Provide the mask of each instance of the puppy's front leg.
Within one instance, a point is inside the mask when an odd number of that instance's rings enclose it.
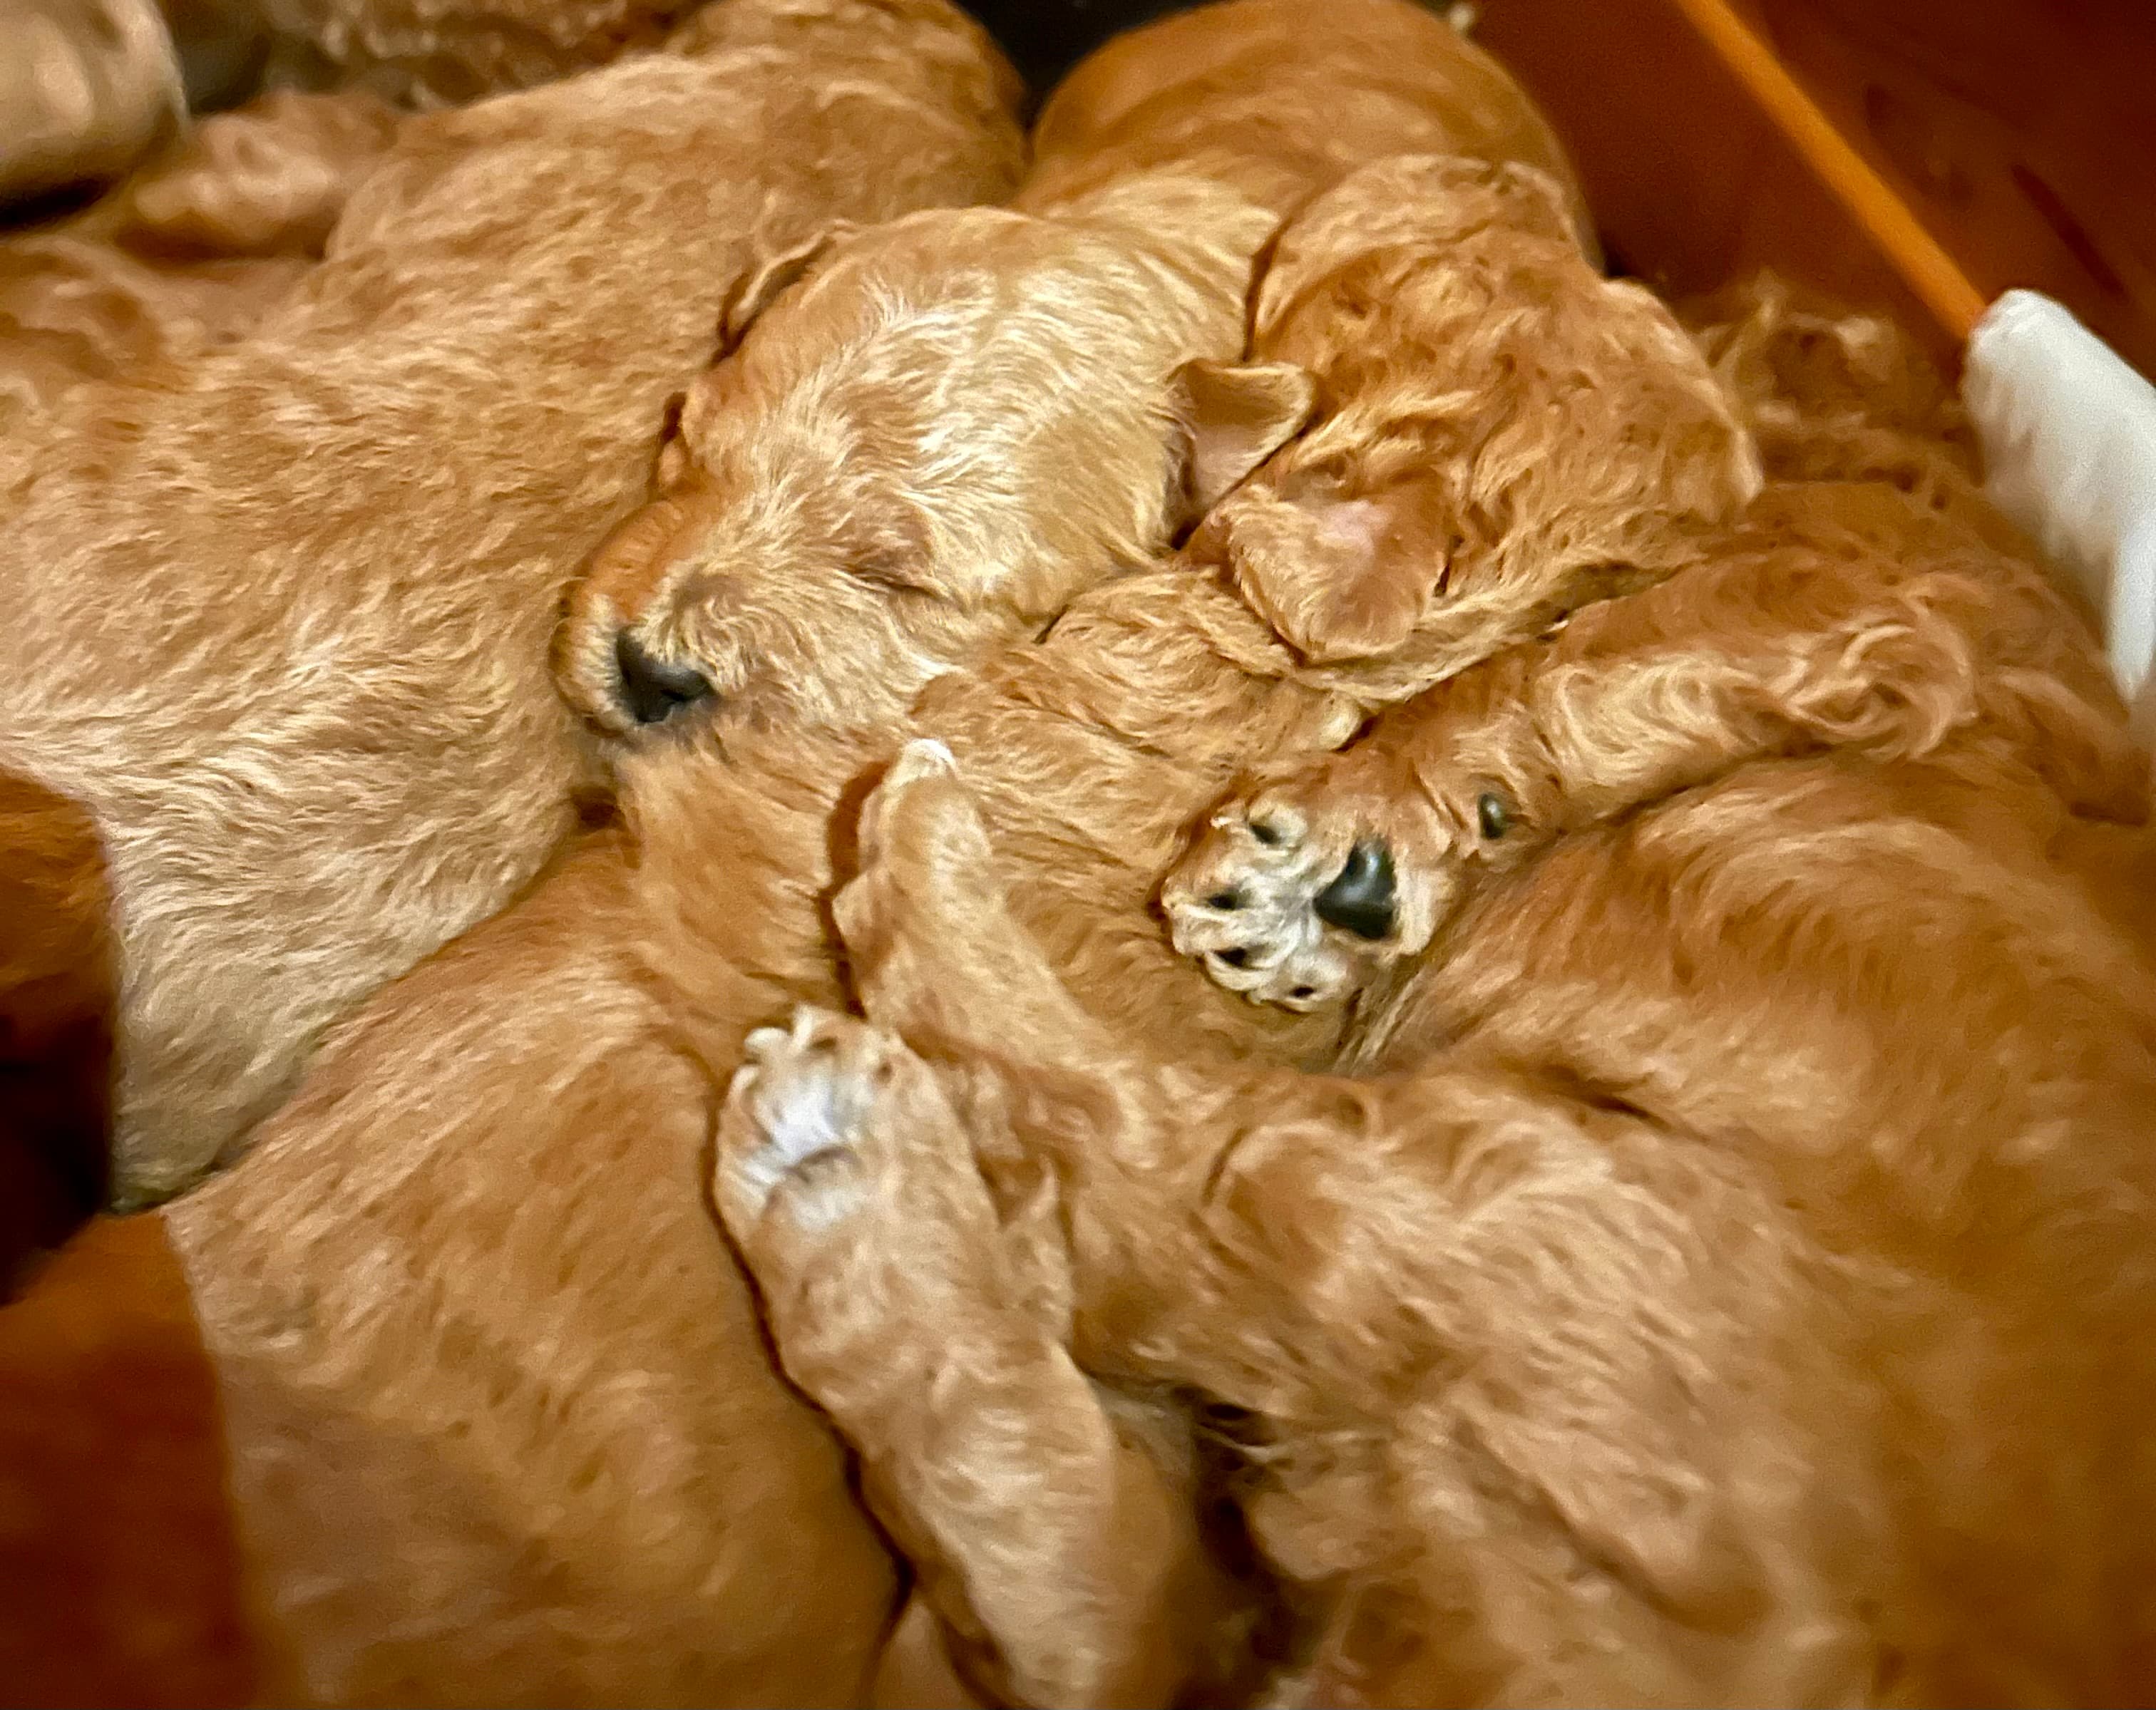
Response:
[[[1027,930],[1011,915],[995,851],[950,751],[938,740],[918,740],[907,743],[862,808],[859,826],[860,873],[836,897],[834,906],[858,991],[868,1014],[933,1054],[1019,1065],[1038,1076],[1060,1065],[1089,1072],[1118,1051],[1118,1042],[1075,1001]]]
[[[1189,1679],[1222,1606],[1199,1533],[1194,1492],[1158,1450],[1119,1425],[1065,1349],[1070,1306],[1053,1241],[1052,1183],[1042,1177],[1023,1206],[999,1209],[982,1174],[958,1109],[937,1075],[891,1036],[846,1016],[804,1009],[789,1028],[753,1034],[721,1121],[713,1190],[721,1215],[760,1287],[783,1369],[831,1416],[862,1457],[870,1501],[921,1574],[922,1585],[984,1689],[1004,1701],[1031,1705],[1114,1706],[1168,1703]]]
[[[1752,760],[1841,747],[1887,762],[1920,757],[1980,724],[1999,755],[2031,768],[2074,811],[2135,819],[2144,808],[2145,772],[2085,640],[2032,576],[1933,541],[1934,525],[1908,520],[1909,538],[1941,555],[1911,569],[1849,544],[1843,556],[1740,536],[1726,557],[1649,590],[1584,610],[1553,637],[1508,652],[1382,715],[1342,754],[1265,776],[1227,801],[1163,888],[1174,942],[1225,987],[1295,1009],[1337,1002],[1378,965],[1419,952],[1460,904],[1476,873],[1516,864],[1558,836],[1707,782]]]

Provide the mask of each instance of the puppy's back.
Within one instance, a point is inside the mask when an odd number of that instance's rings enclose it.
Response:
[[[1430,12],[1409,0],[1332,0],[1318,8],[1295,0],[1227,0],[1178,15],[1117,38],[1086,59],[1056,90],[1035,126],[1035,169],[1021,200],[1032,206],[1056,201],[1104,177],[1199,161],[1283,217],[1359,163],[1393,153],[1453,154],[1537,166],[1568,187],[1582,235],[1591,230],[1564,151],[1548,123],[1504,69]]]
[[[336,1015],[511,897],[575,822],[570,794],[591,763],[547,669],[561,585],[646,477],[649,439],[668,390],[709,357],[715,305],[762,253],[837,218],[868,220],[1000,194],[1009,182],[1016,137],[995,102],[1009,76],[954,8],[735,0],[675,55],[647,57],[529,94],[413,120],[345,206],[321,261],[243,342],[96,387],[94,410],[0,463],[12,524],[0,559],[19,600],[0,656],[0,759],[87,806],[99,823],[118,894],[124,970],[115,1190],[133,1202],[175,1191],[283,1098],[318,1033]]]

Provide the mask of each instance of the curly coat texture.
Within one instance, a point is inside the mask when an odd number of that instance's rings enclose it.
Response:
[[[916,1562],[968,1674],[989,1697],[1038,1702],[1144,1702],[1247,1688],[1262,1603],[1203,1576],[1193,1447],[1176,1410],[1140,1392],[1099,1401],[1055,1334],[1055,1292],[1024,1260],[1036,1237],[1053,1248],[1054,1193],[1021,1162],[1000,1214],[1014,1221],[1006,1265],[982,1293],[914,1283],[875,1242],[794,1288],[782,1273],[764,1294],[788,1370],[862,1449],[869,1499]],[[1260,1011],[1225,1011],[1175,964],[1146,913],[1159,872],[1209,799],[1207,780],[1255,755],[1327,749],[1366,708],[1543,627],[1567,602],[1598,591],[1563,554],[1514,551],[1493,526],[1458,570],[1465,620],[1420,613],[1426,658],[1314,663],[1276,639],[1242,598],[1217,546],[1080,597],[1040,643],[931,685],[912,717],[955,750],[1019,883],[1010,900],[1091,1015],[1188,1062],[1327,1058],[1332,1020],[1319,1015],[1260,1033]],[[1298,460],[1315,440],[1330,472],[1356,493],[1366,448],[1378,491],[1402,479],[1394,450],[1434,397],[1499,460],[1458,477],[1504,498],[1510,525],[1532,537],[1556,538],[1563,487],[1519,478],[1515,435],[1558,424],[1552,458],[1574,458],[1589,499],[1629,486],[1637,511],[1671,494],[1691,504],[1609,534],[1636,554],[1629,565],[1594,559],[1614,582],[1643,582],[1686,562],[1686,541],[1736,514],[1759,479],[1751,446],[1700,357],[1640,294],[1599,284],[1578,252],[1548,247],[1563,226],[1557,198],[1506,168],[1414,159],[1373,163],[1317,200],[1281,237],[1271,269],[1294,268],[1303,225],[1330,236],[1325,269],[1263,279],[1260,300],[1297,285],[1252,366],[1304,376],[1326,403],[1255,480],[1291,483],[1278,506],[1299,515]],[[1460,331],[1453,300],[1531,279],[1548,361],[1517,371]],[[1340,233],[1369,233],[1368,268],[1421,276],[1423,286],[1373,325]],[[992,1393],[1038,1384],[1068,1406],[1069,1436],[1041,1414],[965,1409],[976,1379]],[[1590,462],[1551,406],[1589,374],[1608,431]],[[949,1549],[927,1490],[963,1487],[983,1541],[979,1554]],[[1366,535],[1350,566],[1375,578],[1412,575],[1413,535]],[[938,1326],[931,1393],[952,1400],[922,1413],[920,1350],[894,1328],[906,1320]],[[855,966],[905,953],[841,911]],[[941,868],[922,881],[951,887],[957,919],[976,883]],[[809,1153],[839,1133],[820,1116],[794,1129]],[[909,1347],[905,1372],[849,1332]],[[1476,597],[1481,577],[1505,578],[1512,610]],[[728,1213],[746,1254],[761,1267],[760,1231]],[[1314,371],[1268,359],[1288,341],[1322,365]],[[855,1317],[839,1307],[853,1288],[891,1312]],[[932,1185],[920,1225],[932,1243],[943,1211]],[[1307,501],[1321,520],[1337,495],[1321,488]],[[817,1333],[795,1337],[798,1312],[814,1313]],[[1507,219],[1522,226],[1517,246],[1497,238]],[[1487,241],[1455,246],[1463,228]]]
[[[1532,167],[1559,182],[1579,242],[1591,248],[1594,233],[1567,156],[1547,120],[1503,69],[1425,7],[1398,0],[1343,0],[1327,6],[1321,26],[1303,0],[1219,0],[1123,33],[1088,57],[1057,86],[1034,127],[1034,160],[1024,200],[1036,207],[1061,202],[1101,182],[1172,163],[1180,170],[1202,169],[1288,218],[1319,188],[1388,155],[1436,154]],[[1342,80],[1352,67],[1352,99]]]
[[[340,86],[362,86],[401,104],[427,107],[461,103],[497,92],[527,88],[608,64],[629,50],[658,47],[671,28],[693,13],[699,0],[252,0],[249,8],[272,34],[275,54],[301,74]],[[815,0],[805,0],[804,11],[819,10]]]
[[[2138,1423],[2156,1390],[2156,1187],[2144,1132],[2156,1090],[2156,965],[2071,855],[2077,818],[2143,819],[2149,781],[2088,632],[2035,568],[1943,501],[1863,479],[1899,428],[1880,422],[1836,469],[1815,422],[1804,479],[1777,481],[1697,564],[1382,716],[1356,750],[1276,786],[1268,820],[1233,802],[1169,904],[1249,914],[1222,890],[1341,825],[1379,842],[1436,936],[1365,991],[1342,1077],[1189,1063],[1115,1023],[1027,937],[960,762],[916,744],[864,812],[861,877],[834,905],[870,1024],[814,1013],[754,1041],[722,1126],[715,1192],[762,1289],[786,1368],[834,1414],[937,1567],[924,1579],[1015,1681],[1056,1681],[1074,1637],[1033,1620],[1116,1547],[1127,1579],[1146,1573],[1121,1515],[1137,1482],[1093,1449],[1115,1424],[1074,1371],[1198,1399],[1231,1424],[1235,1498],[1300,1631],[1267,1702],[2135,1702],[2156,1679],[2156,1602],[2148,1594],[2156,1465]],[[1009,1540],[1036,1509],[1052,1551],[1029,1562]],[[1009,1441],[1045,1446],[1018,1476],[994,1457]]]
[[[91,381],[116,380],[248,335],[318,260],[345,199],[391,143],[397,116],[372,96],[281,94],[205,120],[114,194],[54,229],[0,240],[0,425],[18,438],[19,455],[34,443],[27,418]]]
[[[1183,479],[1117,537],[1117,558],[1130,565],[1203,510],[1224,484],[1215,459],[1240,475],[1273,425],[1311,407],[1310,377],[1273,370],[1222,370],[1242,352],[1244,302],[1223,306],[1219,269],[1245,277],[1278,222],[1362,162],[1446,151],[1424,171],[1496,173],[1548,225],[1558,264],[1586,278],[1561,229],[1578,199],[1545,125],[1501,70],[1409,0],[1344,0],[1317,25],[1294,0],[1232,0],[1126,36],[1074,73],[1040,122],[1040,157],[1011,212],[937,218],[834,240],[803,256],[783,327],[757,334],[689,392],[661,474],[662,493],[577,586],[562,637],[562,678],[598,726],[618,735],[696,697],[798,719],[857,717],[859,708],[819,703],[813,690],[853,681],[870,695],[917,687],[951,649],[924,632],[993,593],[1044,622],[1061,602],[1064,572],[1157,458],[1159,434],[1179,415],[1198,437]],[[900,335],[937,358],[904,371],[859,360],[860,350]],[[803,647],[851,653],[849,673],[807,673],[793,664]],[[642,697],[627,659],[652,662],[675,698]],[[1193,284],[1216,318],[1203,339],[1192,335]],[[1399,186],[1406,221],[1426,204],[1410,168]],[[761,585],[760,566],[778,560],[791,566],[783,584]],[[1171,381],[1172,356],[1216,364]],[[1090,395],[1090,415],[1065,412],[1073,389]],[[1192,74],[1232,49],[1230,70]],[[1413,231],[1426,244],[1457,234]],[[1106,383],[1134,371],[1144,384]]]
[[[819,711],[783,673],[735,683],[737,703],[679,719],[619,759],[624,827],[581,839],[520,901],[378,995],[326,1051],[250,1156],[166,1213],[223,1380],[236,1502],[253,1570],[301,1696],[325,1702],[855,1702],[892,1611],[898,1576],[825,1425],[777,1379],[745,1280],[712,1232],[701,1192],[717,1092],[752,1025],[838,991],[826,902],[852,858],[839,827],[906,730],[907,680],[850,682]],[[1101,996],[1202,1054],[1329,1057],[1337,1021],[1274,1015],[1235,1001],[1176,958],[1145,921],[1144,902],[1192,819],[1253,753],[1335,747],[1361,716],[1350,695],[1293,679],[1292,663],[1224,582],[1158,561],[1081,596],[1035,641],[1026,581],[937,596],[977,561],[970,533],[927,515],[933,555],[877,584],[913,633],[940,646],[968,634],[977,663],[941,672],[922,693],[936,721],[997,761],[997,811],[1033,856],[1040,921],[1060,929]],[[1103,412],[1088,391],[1055,392],[1061,443],[1140,435],[1101,448],[1084,511],[1096,536],[1071,542],[1060,474],[1032,495],[988,495],[998,525],[1065,540],[1065,588],[1111,576],[1190,494],[1190,470],[1245,468],[1301,418],[1302,395],[1168,384],[1179,358],[1237,347],[1248,282],[1189,263],[1221,294],[1178,353],[1145,325],[1086,355],[1101,392],[1154,400],[1149,412]],[[932,378],[968,412],[968,372],[905,311],[872,324],[840,292],[848,279],[902,312],[910,300],[895,264],[918,220],[838,244],[798,292],[780,292],[706,383],[748,410],[801,408],[771,378],[791,371],[821,412],[877,396],[865,377]],[[1105,244],[1076,220],[1028,248],[1017,216],[949,220],[1019,287],[1113,253],[1111,284],[1173,232]],[[1188,1492],[1171,1482],[1156,1503],[1195,1620],[1219,1589],[1190,1533]],[[1098,196],[1171,194],[1166,210],[1217,206],[1219,187],[1147,174]],[[858,607],[813,608],[841,660],[883,621]],[[808,599],[836,598],[825,548],[809,538],[798,577]],[[770,561],[740,592],[767,605],[791,587],[792,562]],[[740,429],[684,407],[684,438]],[[593,572],[640,549],[633,522]],[[661,481],[690,479],[689,459],[669,448]],[[1705,452],[1729,466],[1732,428]]]
[[[244,342],[141,369],[93,394],[9,463],[7,572],[18,601],[0,670],[0,758],[86,805],[104,837],[118,902],[123,989],[116,1189],[128,1203],[168,1194],[232,1148],[289,1090],[320,1030],[362,996],[511,897],[576,821],[571,791],[594,772],[545,665],[562,586],[643,478],[667,388],[704,356],[730,283],[829,223],[1000,193],[1016,162],[1007,76],[971,25],[941,6],[730,0],[689,28],[678,53],[408,125],[336,224],[326,256]]]
[[[1006,209],[931,212],[836,239],[807,281],[780,294],[738,348],[690,389],[660,463],[660,494],[600,551],[572,591],[559,648],[564,686],[597,724],[620,735],[655,719],[634,707],[632,683],[655,668],[734,719],[771,726],[860,728],[901,709],[920,686],[1014,622],[1045,623],[1086,581],[1143,560],[1183,519],[1167,446],[1176,371],[1186,361],[1238,356],[1251,261],[1274,225],[1266,211],[1201,179],[1158,176],[1104,189],[1052,221]]]

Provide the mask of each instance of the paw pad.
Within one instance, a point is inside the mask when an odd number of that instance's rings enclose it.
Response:
[[[1343,996],[1358,972],[1358,959],[1330,927],[1372,942],[1390,930],[1391,859],[1378,842],[1355,844],[1324,832],[1300,807],[1268,794],[1216,815],[1211,829],[1163,888],[1163,899],[1176,948],[1199,961],[1216,983],[1255,1000],[1299,1010],[1316,1009]]]

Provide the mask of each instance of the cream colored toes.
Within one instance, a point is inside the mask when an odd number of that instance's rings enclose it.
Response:
[[[1161,894],[1175,948],[1199,962],[1214,982],[1255,1001],[1304,1011],[1340,1001],[1366,975],[1393,922],[1390,857],[1382,842],[1359,838],[1346,820],[1310,812],[1287,788],[1271,787],[1224,804],[1189,853],[1169,874]]]
[[[857,1212],[870,1195],[870,1174],[859,1147],[878,1098],[891,1082],[902,1046],[861,1021],[834,1012],[803,1006],[787,1028],[760,1028],[746,1041],[747,1060],[734,1076],[719,1128],[713,1187],[715,1201],[731,1234],[746,1244],[767,1218],[783,1217],[799,1230],[824,1230]]]

